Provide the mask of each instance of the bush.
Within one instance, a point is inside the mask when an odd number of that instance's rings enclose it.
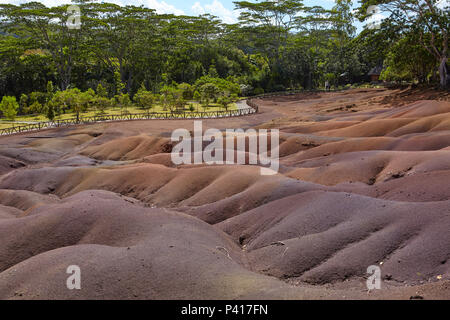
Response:
[[[92,89],[82,92],[77,88],[74,88],[63,91],[59,91],[55,93],[51,101],[47,104],[48,108],[52,107],[55,112],[59,115],[62,111],[64,113],[69,109],[76,114],[78,120],[79,118],[79,113],[88,111],[91,106],[96,102],[96,98],[95,93]]]
[[[95,108],[98,112],[100,114],[105,114],[105,110],[112,106],[112,104],[111,100],[105,97],[101,96],[98,96],[94,98],[92,102]]]
[[[25,109],[25,113],[28,114],[39,114],[44,113],[44,109],[45,109],[43,105],[37,101],[35,101],[29,106]]]
[[[29,99],[28,104],[30,105],[36,102],[39,102],[39,104],[44,105],[47,101],[47,97],[48,97],[47,93],[41,92],[36,91],[29,94]]]
[[[182,95],[182,91],[180,90],[176,87],[171,85],[172,86],[165,85],[161,90],[160,101],[163,108],[163,110],[167,110],[168,107],[171,111],[173,111],[177,108],[181,108],[181,105],[184,109],[184,105],[185,101]]]
[[[258,87],[253,90],[253,94],[256,95],[264,94],[264,89],[260,87]]]
[[[199,91],[195,91],[193,97],[194,100],[200,102],[201,102],[201,93],[200,95]]]
[[[178,89],[181,91],[182,96],[184,100],[192,100],[193,98],[194,92],[193,88],[190,84],[186,83],[182,83],[178,85]]]
[[[108,94],[106,89],[99,83],[97,87],[96,92],[97,96],[100,97],[107,98]]]
[[[119,94],[121,95],[116,95],[115,98],[116,103],[118,104],[121,110],[122,114],[128,114],[128,110],[127,109],[131,104],[131,100],[129,96],[129,94]]]
[[[238,94],[242,91],[239,85],[230,81],[220,78],[216,78],[208,76],[203,76],[196,81],[194,85],[195,90],[197,90],[201,92],[200,88],[204,85],[208,83],[213,84],[223,92],[227,92],[231,94]]]
[[[233,101],[232,100],[230,97],[224,96],[220,96],[222,97],[219,97],[217,101],[219,105],[220,104],[225,110],[229,110],[228,109],[229,104]]]
[[[19,109],[18,113],[21,114],[23,114],[24,113],[28,106],[28,96],[25,94],[21,94],[19,101]]]
[[[206,83],[200,87],[200,91],[202,96],[202,99],[207,107],[209,104],[212,101],[216,102],[221,93],[221,91],[215,84],[211,83]]]
[[[18,108],[19,110],[19,105],[16,100],[17,99],[13,96],[4,96],[0,104],[0,111],[2,112],[6,119],[10,120],[14,120],[17,114]]]
[[[156,101],[156,99],[155,95],[150,92],[146,90],[144,86],[141,86],[141,87],[138,91],[134,97],[134,100],[137,106],[145,110],[149,110],[149,109],[153,108],[154,105]]]
[[[55,115],[54,108],[52,104],[49,104],[47,110],[47,118],[51,121],[53,121],[55,117]]]

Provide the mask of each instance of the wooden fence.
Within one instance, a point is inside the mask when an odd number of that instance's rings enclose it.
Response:
[[[217,111],[191,112],[152,112],[116,115],[107,114],[103,115],[88,116],[86,117],[80,116],[79,119],[74,118],[44,122],[38,122],[26,124],[0,129],[0,135],[10,135],[24,132],[37,131],[45,129],[64,127],[73,125],[97,123],[100,122],[126,121],[135,120],[172,120],[195,119],[206,119],[223,118],[244,116],[254,114],[258,112],[258,108],[253,102],[247,103],[250,107],[241,109]]]

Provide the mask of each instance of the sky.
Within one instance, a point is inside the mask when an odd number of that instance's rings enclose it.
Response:
[[[108,0],[107,2],[123,5],[143,5],[147,7],[155,9],[159,13],[171,13],[179,15],[198,15],[208,13],[216,16],[226,23],[233,23],[237,22],[238,12],[234,10],[233,0]],[[304,0],[305,5],[319,5],[330,9],[334,4],[334,0]],[[56,6],[65,3],[70,3],[70,0],[36,0],[48,6]],[[0,3],[19,4],[29,2],[32,0],[0,0]]]

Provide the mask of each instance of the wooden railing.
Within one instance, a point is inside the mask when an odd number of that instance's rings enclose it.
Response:
[[[0,135],[8,135],[26,132],[69,126],[74,125],[95,123],[102,122],[141,120],[172,120],[195,119],[206,119],[223,118],[244,116],[254,114],[258,112],[258,106],[253,107],[250,103],[246,103],[251,107],[240,109],[216,111],[192,112],[150,112],[129,114],[117,115],[110,114],[89,116],[80,116],[79,119],[74,118],[44,122],[38,122],[26,124],[0,129]]]

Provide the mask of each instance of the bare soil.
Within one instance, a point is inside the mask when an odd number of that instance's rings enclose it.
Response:
[[[170,159],[172,130],[179,128],[193,129],[193,120],[116,122],[49,130],[0,138],[0,299],[408,299],[419,296],[425,299],[450,299],[450,99],[448,93],[422,89],[356,89],[341,92],[309,93],[258,99],[260,114],[240,118],[203,120],[203,128],[280,128],[280,174],[261,177],[259,167],[250,165],[205,165],[175,166]],[[366,286],[367,268],[371,265],[380,265],[383,280],[381,289],[368,291]],[[66,268],[76,264],[82,269],[82,290],[68,290]]]

